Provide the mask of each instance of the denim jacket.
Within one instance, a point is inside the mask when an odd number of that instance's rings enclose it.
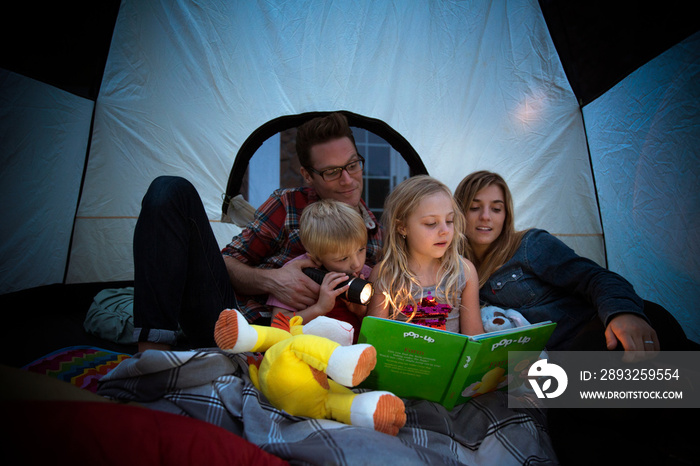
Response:
[[[643,317],[643,300],[635,293],[631,284],[621,276],[600,266],[591,260],[579,256],[561,241],[544,230],[532,229],[525,234],[515,255],[494,273],[480,291],[480,302],[502,308],[518,310],[531,324],[547,320],[556,322],[557,326],[547,346],[551,350],[565,350],[568,343],[575,336],[582,326],[597,314],[606,326],[613,316],[619,313],[636,313]]]

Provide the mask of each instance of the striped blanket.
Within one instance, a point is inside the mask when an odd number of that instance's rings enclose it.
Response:
[[[97,393],[112,399],[137,402],[155,409],[188,416],[218,425],[258,445],[264,450],[293,464],[315,465],[320,464],[356,465],[363,464],[462,464],[475,465],[556,464],[556,458],[544,426],[543,413],[533,408],[514,410],[507,408],[507,393],[496,392],[481,396],[450,411],[435,403],[406,399],[407,423],[395,438],[364,427],[350,426],[333,421],[292,416],[271,406],[249,380],[246,355],[233,355],[213,349],[182,352],[145,351],[125,360],[100,380]]]
[[[56,378],[91,392],[95,393],[100,379],[120,364],[123,360],[128,359],[130,355],[89,346],[72,346],[55,351],[22,367],[22,369]]]

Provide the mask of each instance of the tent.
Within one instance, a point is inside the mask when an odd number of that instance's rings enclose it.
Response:
[[[628,278],[642,297],[662,304],[676,316],[691,339],[700,340],[700,232],[699,155],[700,40],[698,16],[691,13],[692,1],[649,2],[382,0],[223,1],[109,0],[63,4],[4,6],[0,71],[0,191],[3,200],[0,248],[0,294],[47,285],[121,281],[133,278],[131,240],[143,194],[152,178],[166,173],[190,178],[201,195],[219,241],[224,245],[238,229],[220,221],[222,194],[239,180],[256,148],[271,134],[314,112],[344,110],[357,117],[355,123],[382,134],[408,160],[454,188],[472,170],[489,169],[502,173],[515,193],[517,228],[536,226],[551,231],[578,251]]]

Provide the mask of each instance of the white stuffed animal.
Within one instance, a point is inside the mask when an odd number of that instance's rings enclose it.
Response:
[[[487,332],[525,326],[530,324],[525,317],[517,311],[510,309],[503,309],[493,306],[486,306],[481,309],[482,321],[484,329]]]

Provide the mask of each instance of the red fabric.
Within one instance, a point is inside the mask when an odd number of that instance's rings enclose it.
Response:
[[[7,448],[3,448],[3,458],[14,458],[15,464],[38,465],[65,465],[70,464],[148,466],[223,465],[287,465],[285,461],[264,451],[257,446],[222,428],[203,421],[141,407],[122,405],[109,402],[55,401],[14,401],[2,403],[3,423],[6,427],[3,442],[7,442]]]

